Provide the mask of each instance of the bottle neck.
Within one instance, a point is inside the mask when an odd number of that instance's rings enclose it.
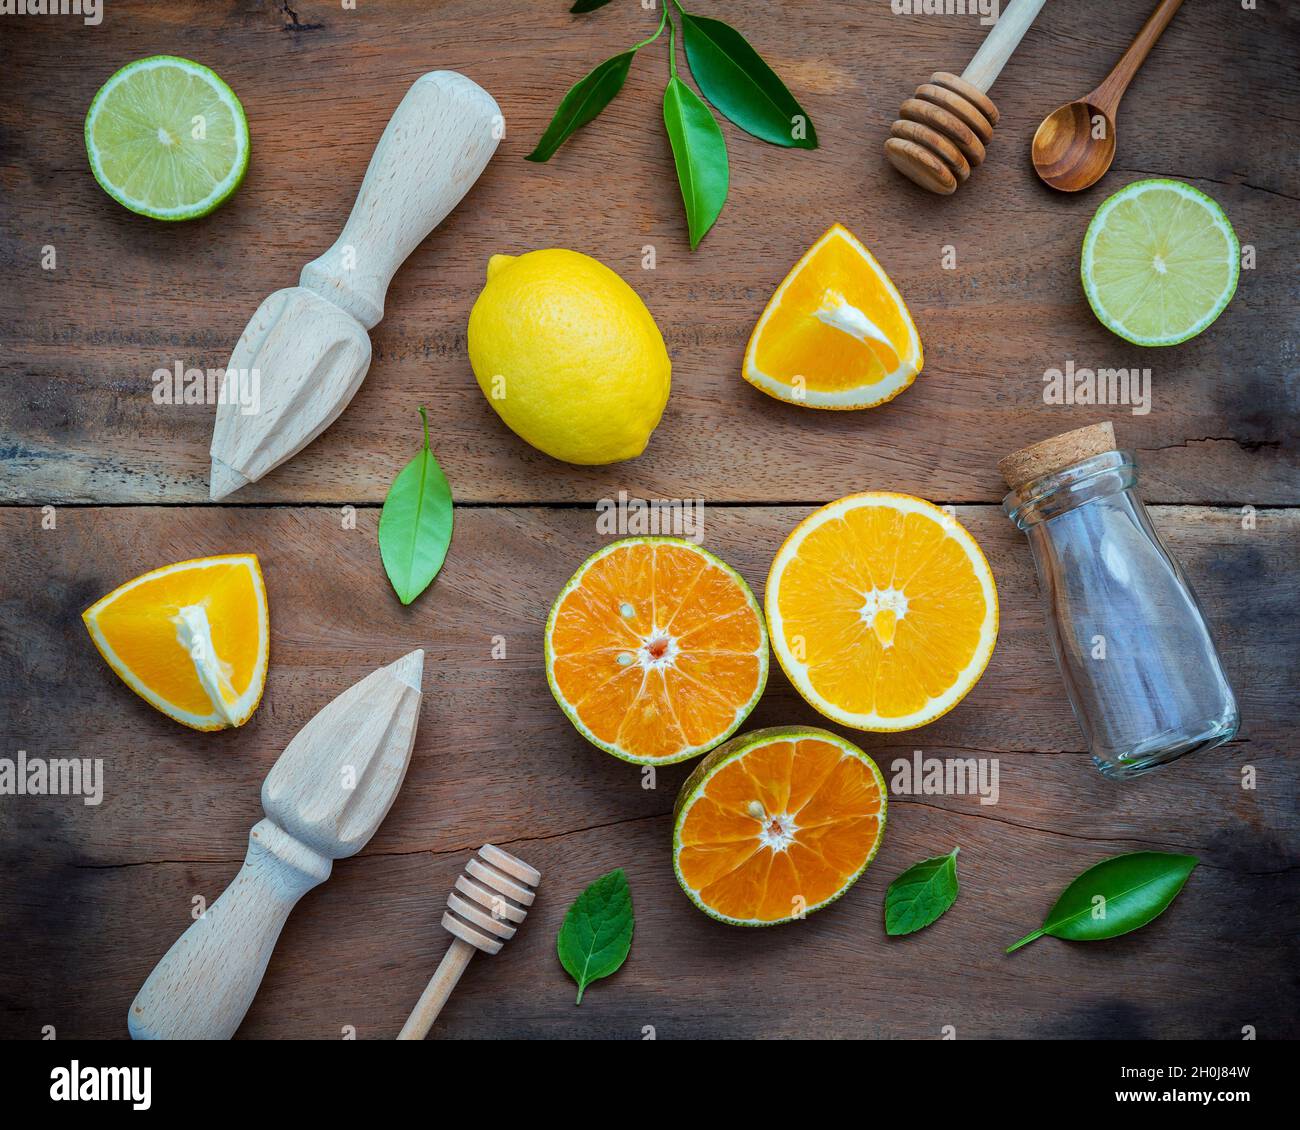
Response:
[[[1131,452],[1114,450],[1093,456],[1031,481],[1008,493],[1003,500],[1003,510],[1021,531],[1038,523],[1050,520],[1096,499],[1112,496],[1133,487],[1137,480],[1136,460]]]

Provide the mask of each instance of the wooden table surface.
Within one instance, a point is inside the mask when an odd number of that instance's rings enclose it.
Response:
[[[815,153],[771,149],[724,125],[733,168],[729,203],[698,251],[690,253],[658,104],[666,65],[662,45],[643,51],[619,100],[544,167],[523,161],[570,82],[650,30],[657,15],[628,0],[576,18],[564,0],[500,3],[143,3],[115,0],[97,28],[65,16],[0,19],[0,509],[5,578],[0,586],[0,756],[103,758],[105,800],[0,796],[0,1036],[124,1037],[128,1002],[202,897],[212,901],[241,864],[263,777],[292,734],[341,688],[414,646],[428,649],[422,722],[405,788],[369,847],[303,900],[288,923],[241,1036],[392,1038],[448,942],[438,923],[445,894],[472,849],[489,840],[526,857],[546,875],[535,912],[501,956],[476,962],[434,1030],[437,1037],[940,1037],[1190,1037],[1299,1036],[1297,700],[1300,485],[1296,461],[1300,197],[1300,4],[1185,4],[1122,105],[1116,166],[1098,188],[1072,199],[1051,194],[1032,177],[1027,144],[1043,113],[1095,86],[1147,17],[1150,0],[1048,4],[994,90],[1002,116],[986,163],[954,198],[936,199],[897,177],[879,152],[899,102],[935,68],[960,70],[986,32],[975,16],[894,15],[887,0],[832,4],[698,0],[692,7],[737,25],[761,49],[813,116],[822,145]],[[540,640],[549,602],[578,563],[601,544],[595,501],[628,494],[705,500],[705,542],[760,588],[780,540],[815,504],[874,487],[950,502],[989,555],[1002,599],[1002,635],[986,676],[958,708],[931,726],[903,735],[851,734],[884,768],[911,754],[997,758],[1001,797],[895,795],[878,859],[843,901],[803,923],[769,930],[733,930],[693,910],[671,875],[669,811],[689,765],[659,770],[656,785],[582,741],[550,699]],[[1105,417],[1137,454],[1155,523],[1199,589],[1242,705],[1244,732],[1232,744],[1124,785],[1104,781],[1088,762],[1051,658],[1027,545],[1000,512],[996,459],[1018,445]],[[419,73],[461,69],[496,95],[509,132],[478,186],[396,275],[366,383],[342,419],[297,459],[218,507],[205,503],[212,407],[158,407],[149,396],[157,367],[221,367],[254,307],[336,238],[387,116]],[[487,407],[465,357],[465,323],[491,253],[568,246],[601,258],[637,287],[661,326],[675,367],[670,406],[644,457],[601,469],[559,465],[515,439]],[[264,702],[247,727],[211,736],[187,731],[136,699],[98,657],[78,618],[83,607],[134,574],[185,557],[238,550],[260,555],[271,601],[272,659]],[[863,413],[811,413],[763,397],[739,378],[743,345],[766,299],[797,256],[835,220],[867,242],[907,299],[926,345],[923,375],[891,405]],[[114,69],[156,52],[211,64],[239,93],[253,133],[253,163],[240,193],[208,219],[169,226],[126,213],[89,176],[80,131],[89,98]],[[1255,257],[1225,315],[1195,341],[1146,351],[1111,336],[1090,313],[1078,283],[1078,246],[1104,195],[1146,175],[1179,177],[1216,197]],[[1038,923],[1068,879],[1106,855],[1145,848],[1193,852],[1203,861],[1170,911],[1142,932],[1095,946],[1044,940],[1008,958],[1002,948]],[[388,589],[375,543],[379,503],[416,444],[422,403],[459,506],[448,564],[430,591],[404,609]],[[553,945],[565,908],[589,880],[618,865],[628,871],[638,919],[629,962],[576,1007]],[[880,909],[887,883],[913,861],[960,846],[961,898],[939,925],[907,939],[885,938]],[[1044,404],[1043,372],[1075,365],[1151,368],[1152,410]],[[817,720],[775,668],[751,725]]]

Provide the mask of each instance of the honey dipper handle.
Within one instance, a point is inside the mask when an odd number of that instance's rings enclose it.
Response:
[[[1004,11],[960,77],[986,94],[1047,0],[1013,0],[1009,7]]]
[[[1170,22],[1184,0],[1163,0],[1149,17],[1127,50],[1101,84],[1086,99],[1113,118],[1125,91],[1152,48]]]
[[[224,893],[182,934],[153,969],[130,1007],[127,1027],[133,1039],[229,1039],[238,1028],[260,984],[265,968],[287,917],[301,896],[329,876],[333,861],[299,842],[268,818],[253,827],[243,867]]]
[[[476,951],[475,947],[458,938],[454,938],[450,947],[440,963],[398,1036],[398,1040],[424,1040]]]
[[[377,145],[346,226],[333,246],[302,270],[300,285],[321,295],[348,312],[368,329],[382,319],[386,292],[396,269],[461,200],[490,160],[504,132],[504,121],[494,98],[474,81],[454,71],[429,72],[416,80],[394,112]]]

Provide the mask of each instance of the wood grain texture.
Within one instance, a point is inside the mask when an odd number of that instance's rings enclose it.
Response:
[[[221,367],[258,302],[296,277],[340,232],[383,124],[415,76],[434,68],[460,69],[494,93],[509,131],[484,179],[395,276],[367,382],[343,418],[296,460],[241,495],[241,501],[377,501],[416,443],[415,406],[427,402],[437,422],[438,455],[462,501],[591,501],[617,490],[738,501],[830,500],[853,486],[888,486],[942,501],[992,501],[1000,495],[995,459],[1031,441],[1110,414],[1145,461],[1148,501],[1267,505],[1294,503],[1297,378],[1295,231],[1299,226],[1297,3],[1207,5],[1173,24],[1127,96],[1117,165],[1098,189],[1064,201],[1036,182],[1027,153],[1042,114],[1095,84],[1124,49],[1149,11],[1147,0],[1123,0],[1099,20],[1087,4],[1052,4],[1035,22],[996,86],[1001,121],[975,185],[941,201],[899,177],[880,152],[899,103],[932,70],[961,67],[987,33],[976,17],[894,16],[889,5],[710,0],[709,13],[745,29],[814,116],[822,148],[780,152],[725,126],[733,168],[730,202],[697,253],[690,253],[658,106],[665,72],[662,44],[643,52],[617,101],[543,167],[523,161],[567,87],[595,64],[646,34],[653,14],[628,4],[573,18],[564,3],[439,2],[436,11],[398,0],[367,0],[351,12],[321,0],[284,7],[268,2],[147,4],[118,0],[95,29],[67,19],[7,19],[0,83],[0,271],[0,498],[31,503],[201,501],[214,408],[154,406],[151,373],[175,365]],[[491,253],[563,245],[598,256],[635,285],[665,331],[676,383],[664,420],[642,459],[613,468],[568,468],[523,445],[495,418],[473,379],[465,352],[465,323]],[[742,349],[763,305],[793,261],[837,219],[868,243],[911,305],[926,348],[926,368],[914,386],[890,405],[864,413],[811,413],[767,399],[740,379]],[[123,62],[155,52],[177,52],[214,65],[238,93],[249,115],[254,153],[246,182],[229,205],[202,221],[167,226],[129,214],[106,197],[87,171],[80,128],[93,91]],[[1090,313],[1078,282],[1078,252],[1088,220],[1105,195],[1145,175],[1180,176],[1218,198],[1257,259],[1227,311],[1206,334],[1174,348],[1142,352],[1109,334]],[[1044,405],[1042,374],[1071,360],[1089,367],[1151,366],[1154,404],[1149,415]],[[45,246],[57,249],[57,270],[40,269]],[[655,248],[656,269],[642,270],[644,247]],[[956,250],[956,270],[941,266],[945,246]]]
[[[639,769],[604,755],[579,737],[550,698],[541,663],[542,630],[551,599],[600,538],[591,508],[462,508],[447,565],[429,592],[404,609],[384,585],[373,508],[359,510],[352,530],[337,507],[61,507],[50,531],[35,508],[0,509],[0,536],[11,550],[0,640],[0,709],[8,755],[102,757],[106,796],[97,808],[72,797],[8,797],[0,807],[0,898],[7,936],[21,939],[0,970],[0,1035],[123,1036],[130,998],[187,921],[195,895],[211,902],[240,866],[262,779],[287,741],[322,704],[367,671],[417,646],[428,649],[422,716],[406,784],[373,841],[301,901],[283,933],[241,1036],[394,1037],[448,945],[439,923],[450,886],[476,847],[489,840],[526,859],[548,877],[524,926],[498,956],[473,963],[434,1029],[434,1037],[587,1036],[791,1036],[937,1037],[948,1023],[962,1036],[1237,1038],[1248,1023],[1264,1038],[1299,1035],[1295,994],[1298,812],[1294,672],[1300,665],[1295,569],[1300,509],[1261,510],[1248,530],[1235,509],[1153,507],[1153,519],[1197,587],[1214,627],[1246,721],[1242,739],[1127,785],[1108,783],[1088,764],[1051,660],[1026,544],[996,507],[974,506],[957,513],[987,552],[1002,596],[1001,638],[986,675],[958,709],[908,735],[852,735],[892,778],[892,761],[913,756],[989,756],[999,761],[1000,800],[983,807],[975,796],[891,796],[888,830],[878,858],[849,896],[805,922],[770,930],[734,930],[705,918],[677,889],[670,865],[668,812],[690,764],[664,768],[646,789]],[[159,561],[236,549],[259,553],[271,601],[272,651],[266,697],[247,727],[209,735],[190,733],[140,702],[100,661],[77,619],[81,609],[122,580]],[[1044,940],[1010,958],[1001,949],[1036,924],[1071,877],[1106,855],[1145,847],[1193,852],[1203,861],[1173,908],[1143,932],[1094,947]],[[589,881],[616,866],[626,867],[638,915],[629,963],[576,1007],[553,945],[565,908]],[[908,865],[960,843],[962,896],[940,924],[909,939],[887,939],[880,924],[885,886]],[[773,553],[807,507],[719,507],[705,512],[705,543],[760,588]],[[747,727],[818,720],[777,670]],[[1257,788],[1241,788],[1243,766],[1255,767]]]

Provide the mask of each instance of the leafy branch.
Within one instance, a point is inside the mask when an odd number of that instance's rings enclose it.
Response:
[[[691,246],[694,250],[719,216],[729,190],[729,166],[726,145],[720,126],[705,100],[746,133],[770,144],[787,148],[817,149],[818,142],[814,124],[780,78],[740,32],[722,21],[688,13],[680,0],[665,0],[657,30],[650,36],[598,65],[568,90],[527,161],[547,162],[575,132],[596,118],[622,90],[637,52],[659,39],[668,30],[668,80],[664,91],[663,114],[685,210]],[[704,100],[678,75],[676,51],[679,24],[687,64]],[[578,0],[569,11],[582,14],[603,7],[609,0]]]

